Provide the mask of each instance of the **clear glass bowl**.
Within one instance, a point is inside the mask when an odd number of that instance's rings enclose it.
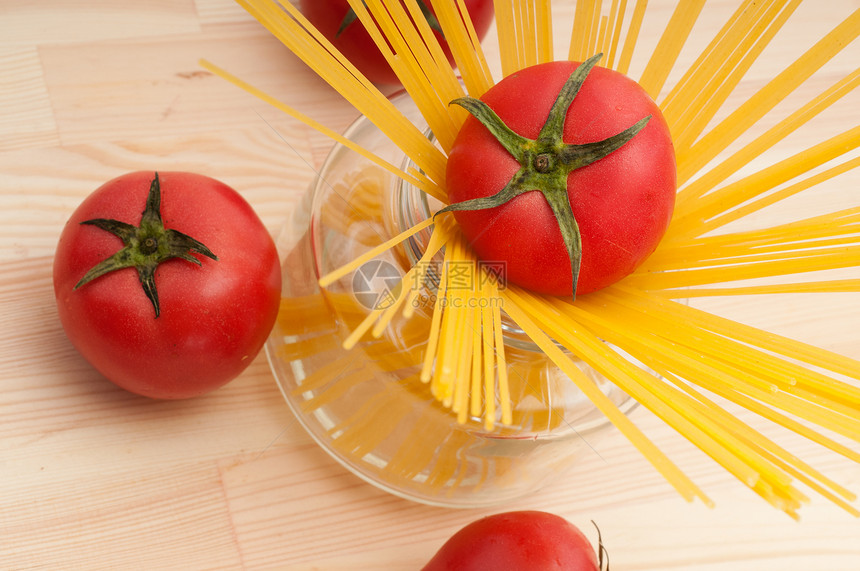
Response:
[[[429,386],[418,379],[429,329],[432,303],[422,304],[410,320],[396,317],[378,340],[368,335],[351,350],[344,350],[342,342],[418,258],[429,236],[429,230],[363,265],[358,271],[322,289],[318,279],[428,216],[435,210],[425,195],[353,151],[339,145],[332,150],[306,196],[286,224],[277,241],[283,264],[283,297],[278,320],[265,349],[278,384],[293,413],[319,445],[352,472],[381,489],[413,501],[452,507],[476,507],[500,504],[538,489],[592,450],[593,443],[612,426],[566,376],[509,321],[505,329],[507,370],[513,407],[513,423],[486,430],[482,418],[469,417],[464,424],[430,394]],[[402,152],[363,116],[347,129],[344,135],[392,163],[409,167]],[[581,367],[622,410],[633,405],[628,396],[582,363]],[[422,118],[408,97],[400,94],[391,100],[420,127]],[[418,299],[432,299],[432,283]]]

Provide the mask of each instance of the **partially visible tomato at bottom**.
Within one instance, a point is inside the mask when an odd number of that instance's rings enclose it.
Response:
[[[542,511],[514,511],[487,516],[473,522],[456,532],[424,567],[424,571],[600,571],[598,557],[585,535],[575,526],[562,517]]]
[[[160,213],[164,228],[176,231],[204,244],[217,260],[194,251],[188,255],[198,262],[175,257],[159,263],[154,271],[157,305],[144,291],[138,271],[133,267],[118,268],[79,286],[83,275],[124,248],[123,238],[98,226],[100,220],[113,220],[118,232],[140,226],[156,172],[134,172],[117,177],[98,188],[76,209],[63,230],[56,251],[53,268],[55,294],[60,320],[72,344],[97,370],[114,383],[134,393],[158,399],[179,399],[201,395],[221,386],[238,376],[259,353],[273,325],[279,308],[281,277],[279,259],[272,237],[248,202],[236,190],[210,177],[186,172],[159,172]]]

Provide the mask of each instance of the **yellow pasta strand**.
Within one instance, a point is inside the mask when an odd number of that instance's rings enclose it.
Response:
[[[714,217],[806,172],[842,155],[860,146],[860,125],[835,136],[821,143],[765,168],[758,172],[700,198],[695,205],[695,209],[687,208],[674,218],[666,237],[667,243],[699,235],[704,231],[702,224]]]
[[[794,0],[787,9],[782,9],[782,3],[776,3],[768,10],[759,10],[764,16],[755,25],[749,34],[737,41],[732,56],[727,59],[721,71],[715,72],[713,80],[700,92],[696,102],[690,106],[684,117],[678,122],[681,127],[673,131],[673,139],[678,146],[688,146],[694,143],[718,112],[749,69],[802,0]]]
[[[689,202],[697,199],[702,196],[781,140],[860,86],[860,67],[837,82],[774,126],[723,161],[719,164],[679,190],[676,200],[677,212],[684,213],[689,206]]]
[[[443,271],[440,278],[440,283],[437,290],[437,295],[434,304],[430,328],[428,334],[428,342],[422,366],[420,377],[422,382],[429,383],[433,377],[433,368],[435,360],[438,359],[441,352],[442,318],[444,303],[444,296],[447,289],[447,284],[448,276],[447,272]]]
[[[678,4],[638,82],[652,98],[657,99],[669,74],[705,3],[705,0],[681,0]]]
[[[319,282],[321,287],[326,287],[357,269],[368,261],[430,226],[434,223],[432,218],[421,222],[395,236],[341,267],[320,278]]]
[[[450,149],[459,126],[447,111],[447,103],[461,93],[453,72],[435,41],[429,44],[436,47],[435,59],[425,43],[433,35],[423,15],[417,21],[410,18],[400,1],[393,2],[389,0],[365,5],[361,0],[351,0],[353,9],[364,27],[377,44],[385,46],[381,51],[422,113],[434,134],[444,149]],[[420,14],[420,10],[414,0],[410,1],[413,11]],[[437,57],[446,62],[440,67]],[[414,22],[423,30],[423,38]]]
[[[799,86],[823,65],[860,35],[860,9],[858,9],[766,85],[753,95],[726,118],[699,139],[695,144],[679,150],[677,154],[678,174],[678,184],[681,185],[716,156],[785,97]]]
[[[619,64],[616,69],[621,73],[628,74],[629,68],[647,8],[647,0],[637,0],[632,15],[630,24],[627,31],[623,47],[621,52]]]
[[[526,67],[535,65],[538,61],[537,56],[537,45],[535,36],[534,7],[532,0],[520,0],[520,6],[523,36],[523,41],[524,63]]]
[[[848,279],[844,280],[835,280],[773,284],[753,286],[724,287],[716,288],[701,288],[665,289],[653,291],[654,295],[671,299],[687,299],[701,297],[715,297],[795,293],[831,293],[860,292],[860,279]]]
[[[682,473],[670,460],[639,431],[626,415],[620,412],[610,400],[576,366],[535,323],[529,315],[533,313],[530,307],[519,299],[513,298],[515,288],[508,288],[501,292],[505,301],[505,311],[577,386],[628,439],[676,489],[684,497],[690,502],[697,496],[710,505],[710,501],[687,476]]]
[[[504,340],[502,329],[502,325],[501,310],[499,304],[492,304],[492,319],[495,354],[497,363],[498,391],[500,403],[502,423],[507,425],[512,423],[513,414],[511,406],[510,389],[509,385]],[[493,293],[500,294],[502,290],[497,290]]]
[[[482,393],[482,311],[472,308],[471,341],[470,339],[472,358],[470,376],[471,380],[470,395],[470,414],[474,417],[480,417],[482,410],[482,403],[484,399]]]
[[[469,94],[474,97],[480,97],[492,86],[493,80],[476,32],[469,18],[463,18],[462,14],[468,14],[462,0],[457,0],[457,6],[452,3],[443,2],[435,6],[437,18],[456,62],[463,81]],[[458,118],[457,125],[461,123],[465,115],[465,111],[461,109],[452,109],[448,111]],[[454,98],[449,98],[446,103],[450,101]]]
[[[589,57],[597,52],[598,48],[598,40],[601,16],[602,4],[602,0],[592,0],[593,4],[591,11],[591,22],[589,28],[586,51],[585,56]]]
[[[493,430],[496,416],[495,402],[496,388],[494,383],[496,374],[494,356],[496,351],[495,338],[495,331],[493,327],[493,311],[489,306],[481,307],[481,325],[484,387],[484,426],[487,431]],[[485,280],[482,286],[482,299],[494,299],[489,279]]]
[[[661,109],[669,124],[676,146],[689,145],[694,141],[724,102],[750,66],[799,4],[801,0],[794,0],[788,8],[783,9],[787,1],[755,2],[748,0],[741,4],[720,32],[675,87],[661,103]],[[775,25],[769,25],[779,15]]]
[[[500,49],[500,58],[503,76],[507,76],[521,69],[518,48],[518,44],[515,27],[514,4],[508,0],[494,0],[494,9],[497,29],[497,33]]]
[[[609,32],[608,39],[608,47],[606,50],[606,58],[604,66],[613,70],[621,36],[621,32],[624,18],[627,8],[627,0],[612,0],[608,25]]]
[[[582,0],[576,2],[568,59],[572,61],[581,62],[586,60],[589,56],[587,53],[588,49],[588,41],[592,19],[593,9],[593,0]]]
[[[545,63],[554,61],[554,49],[552,19],[551,6],[550,2],[544,2],[540,0],[535,0],[536,18],[538,49],[538,63]]]

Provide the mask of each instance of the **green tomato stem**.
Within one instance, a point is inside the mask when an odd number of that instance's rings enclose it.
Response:
[[[160,314],[160,306],[155,280],[155,272],[159,264],[171,258],[179,258],[201,266],[201,261],[191,254],[197,253],[218,261],[217,256],[202,243],[179,231],[165,228],[160,214],[161,200],[160,180],[156,172],[150,188],[139,228],[124,222],[111,219],[90,219],[80,223],[86,225],[91,225],[111,233],[120,238],[124,244],[123,248],[90,269],[72,289],[76,289],[104,275],[123,268],[135,268],[145,294],[152,303],[156,319]]]

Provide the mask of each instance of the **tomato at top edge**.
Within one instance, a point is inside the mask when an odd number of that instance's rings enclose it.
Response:
[[[302,12],[319,31],[328,38],[372,83],[398,85],[399,80],[359,20],[352,21],[340,34],[337,33],[351,8],[347,0],[301,0],[300,5]],[[484,38],[493,20],[494,12],[492,0],[465,0],[466,7],[479,38]],[[447,43],[438,30],[433,30],[449,61],[453,64],[453,58]],[[429,10],[433,13],[432,0],[424,0]]]
[[[594,142],[611,137],[650,115],[651,119],[631,140],[607,156],[568,174],[567,192],[583,243],[577,295],[604,288],[631,273],[653,252],[672,218],[676,188],[676,167],[674,149],[668,127],[657,105],[637,83],[619,72],[594,66],[569,108],[564,123],[563,142],[579,144]],[[555,217],[541,192],[526,192],[499,206],[485,210],[457,211],[453,213],[478,257],[484,261],[504,264],[506,281],[536,292],[570,297],[572,290],[571,264]],[[509,182],[521,166],[477,119],[469,117],[457,136],[447,164],[446,183],[451,203],[494,195]],[[553,62],[526,68],[503,79],[480,98],[515,132],[530,139],[536,139],[561,88],[579,64],[575,62]]]
[[[551,513],[530,510],[492,514],[473,521],[453,534],[424,567],[422,571],[584,571],[599,571],[602,560],[587,538],[578,528],[562,517]]]

